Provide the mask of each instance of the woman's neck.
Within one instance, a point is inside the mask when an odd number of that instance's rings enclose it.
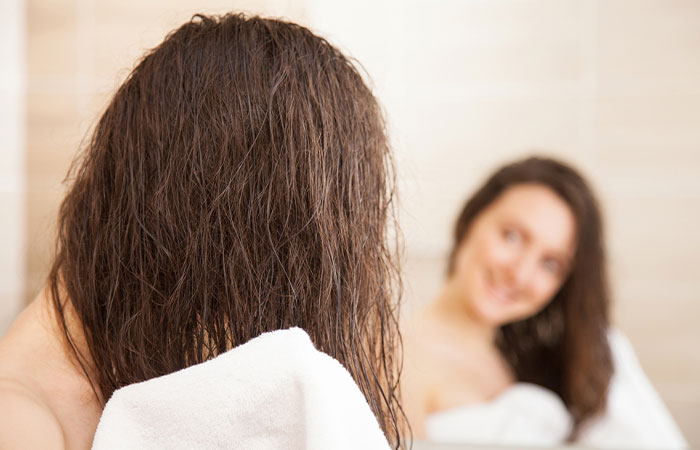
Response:
[[[448,324],[452,324],[461,329],[466,338],[492,348],[495,344],[495,338],[498,328],[490,324],[485,324],[477,318],[469,306],[470,301],[464,297],[463,290],[456,286],[452,281],[448,280],[441,293],[434,302],[431,307],[435,313],[441,316],[441,320]]]

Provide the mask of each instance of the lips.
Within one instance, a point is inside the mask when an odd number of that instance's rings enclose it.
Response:
[[[512,303],[515,299],[515,293],[513,289],[498,285],[493,279],[493,277],[488,274],[485,278],[485,287],[488,295],[500,303]]]

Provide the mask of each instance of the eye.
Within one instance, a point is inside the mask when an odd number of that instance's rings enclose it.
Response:
[[[511,228],[505,228],[502,232],[502,236],[505,241],[509,243],[515,244],[520,242],[522,238],[521,233],[515,229]]]
[[[560,261],[554,258],[546,258],[541,262],[546,271],[554,275],[560,275],[563,271],[563,266]]]

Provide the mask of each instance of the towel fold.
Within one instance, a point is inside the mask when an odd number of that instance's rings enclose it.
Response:
[[[613,329],[608,335],[615,367],[615,371],[609,388],[607,405],[604,414],[592,420],[583,427],[577,443],[589,448],[626,449],[654,449],[677,450],[690,448],[688,444],[673,418],[644,372],[629,341],[619,330]]]
[[[364,396],[348,372],[338,361],[315,349],[308,335],[298,327],[266,333],[211,360],[168,375],[124,387],[116,391],[106,405],[96,432],[92,448],[98,450],[121,449],[248,449],[253,450],[284,449],[389,449],[388,443]]]
[[[557,446],[564,443],[572,428],[572,421],[563,402],[556,394],[540,386],[527,383],[516,383],[493,400],[485,403],[464,405],[431,414],[425,421],[426,433],[429,439],[444,442],[523,447],[538,447]]]

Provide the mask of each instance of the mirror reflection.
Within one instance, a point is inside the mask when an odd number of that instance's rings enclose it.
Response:
[[[433,441],[509,445],[550,446],[570,442],[597,448],[610,447],[623,440],[630,447],[684,447],[685,441],[645,376],[627,339],[609,324],[609,291],[601,212],[589,185],[574,168],[550,158],[532,157],[501,166],[466,202],[456,221],[444,284],[429,304],[415,314],[404,329],[405,366],[402,381],[404,408],[416,436]]]

